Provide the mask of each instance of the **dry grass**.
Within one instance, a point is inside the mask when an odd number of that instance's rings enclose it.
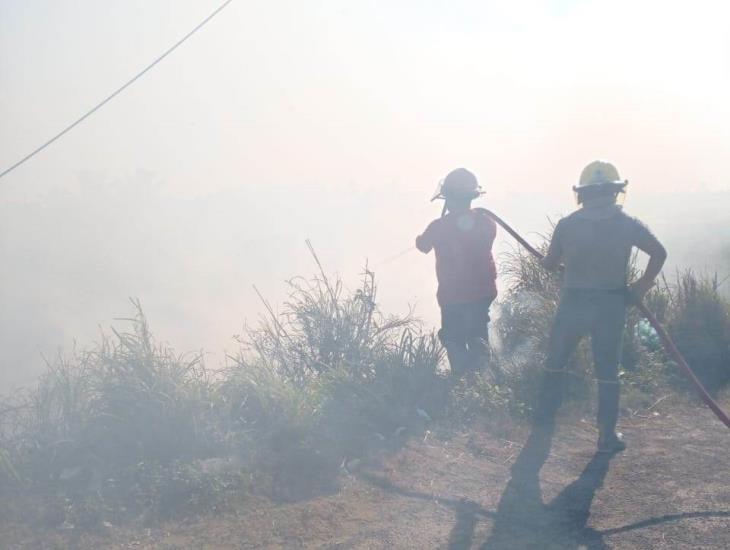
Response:
[[[35,388],[0,401],[0,517],[52,526],[67,524],[90,529],[107,519],[160,518],[219,509],[231,498],[238,498],[252,482],[279,499],[294,500],[335,488],[341,467],[374,451],[396,449],[412,436],[422,434],[433,422],[445,427],[478,418],[506,419],[527,414],[533,399],[550,323],[559,298],[559,278],[545,272],[534,259],[517,251],[502,258],[501,265],[510,281],[495,328],[501,345],[493,361],[493,373],[453,383],[441,368],[444,353],[434,333],[424,332],[412,316],[389,317],[378,309],[375,275],[365,269],[357,287],[350,291],[340,278],[327,276],[317,260],[318,274],[309,279],[295,278],[289,282],[289,297],[279,314],[264,300],[268,314],[238,339],[241,346],[226,370],[211,377],[198,354],[181,355],[155,342],[138,302],[133,302],[134,316],[125,320],[127,331],[112,330],[96,347],[53,359]],[[730,308],[718,291],[718,280],[684,272],[674,284],[663,283],[650,294],[648,302],[666,324],[687,358],[713,390],[730,382]],[[622,362],[625,392],[630,403],[647,402],[670,381],[677,380],[652,331],[632,312],[627,323],[626,348]],[[583,404],[593,385],[589,351],[583,347],[576,356],[571,396]]]

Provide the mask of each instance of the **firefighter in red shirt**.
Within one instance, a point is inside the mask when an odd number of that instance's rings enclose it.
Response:
[[[441,218],[434,220],[416,240],[416,246],[423,254],[435,250],[438,287],[437,298],[441,311],[441,329],[438,337],[446,349],[452,373],[457,376],[480,370],[487,361],[489,354],[488,333],[489,309],[497,294],[495,265],[492,254],[492,247],[496,234],[496,224],[483,209],[472,209],[471,201],[483,194],[474,174],[463,168],[458,168],[450,172],[442,182],[439,192],[433,199],[445,199],[445,206]]]

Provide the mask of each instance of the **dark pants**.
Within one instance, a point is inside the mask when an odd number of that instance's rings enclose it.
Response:
[[[619,395],[618,368],[621,354],[626,312],[626,294],[624,290],[608,291],[567,289],[563,293],[552,327],[543,377],[536,414],[536,422],[551,422],[562,401],[568,361],[583,337],[590,334],[599,398],[597,423],[601,433],[614,432],[618,417]]]
[[[449,304],[441,306],[441,323],[442,327],[438,334],[440,340],[446,349],[448,358],[452,373],[458,376],[470,371],[475,372],[480,370],[486,363],[489,356],[488,325],[490,320],[489,311],[493,298],[489,297],[476,301],[458,304]]]

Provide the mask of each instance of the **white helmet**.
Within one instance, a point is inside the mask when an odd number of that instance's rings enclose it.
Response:
[[[460,198],[469,200],[477,198],[484,193],[478,183],[476,176],[471,172],[464,168],[458,168],[448,173],[446,178],[440,182],[436,193],[431,200],[453,198]]]

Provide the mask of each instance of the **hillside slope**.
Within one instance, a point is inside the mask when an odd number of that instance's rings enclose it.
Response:
[[[110,528],[108,533],[96,535],[5,533],[6,548],[258,548],[471,548],[494,549],[537,548],[730,548],[730,472],[725,461],[730,452],[730,433],[704,409],[681,405],[671,397],[651,410],[622,420],[622,428],[630,445],[627,451],[613,457],[594,454],[595,434],[591,421],[563,419],[552,439],[552,448],[546,453],[551,434],[532,434],[518,429],[506,439],[480,430],[456,435],[446,440],[432,436],[412,441],[397,453],[348,467],[339,492],[296,503],[274,503],[261,497],[251,497],[236,511],[224,516],[172,523],[151,529]],[[546,457],[538,478],[533,471]]]

